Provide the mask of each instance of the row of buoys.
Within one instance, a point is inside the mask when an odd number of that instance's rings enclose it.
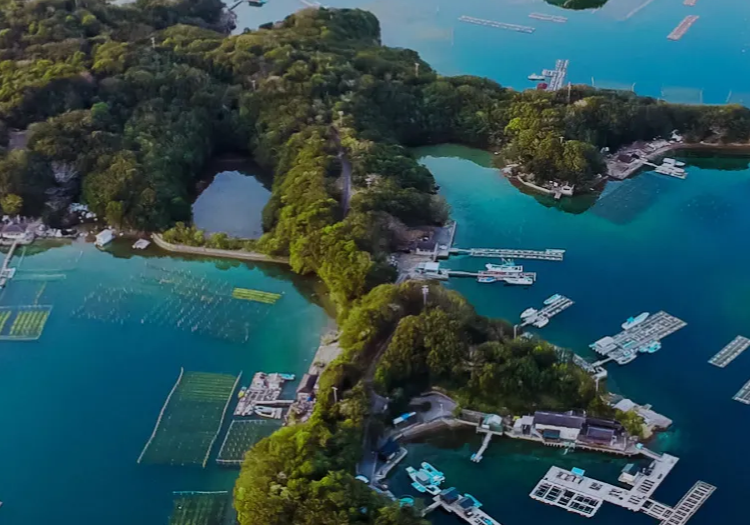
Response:
[[[242,288],[233,288],[232,297],[239,299],[264,303],[269,304],[273,304],[281,298],[281,294],[274,293]]]

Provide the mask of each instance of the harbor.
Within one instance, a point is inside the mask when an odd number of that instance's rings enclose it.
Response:
[[[534,32],[536,28],[517,24],[513,24],[478,18],[463,15],[458,18],[459,21],[473,24],[501,29],[530,34]]]
[[[630,490],[585,476],[585,471],[576,468],[568,470],[555,466],[551,467],[529,495],[534,500],[562,508],[570,512],[589,518],[595,515],[605,501],[634,512],[642,512],[661,521],[662,525],[683,525],[698,511],[715,489],[713,485],[699,481],[688,491],[674,507],[655,501],[651,496],[666,479],[678,461],[677,457],[667,454],[658,454],[642,448],[643,455],[653,460],[649,467],[639,470],[628,465],[618,479],[621,483],[631,485]]]
[[[675,41],[680,40],[687,32],[692,26],[700,17],[696,15],[687,15],[678,25],[667,37],[667,39]]]
[[[521,327],[525,327],[531,325],[538,328],[542,328],[548,324],[550,319],[562,312],[574,304],[572,300],[559,294],[555,294],[544,301],[544,306],[539,310],[530,308],[521,313]]]
[[[257,372],[253,377],[251,384],[247,387],[242,387],[238,395],[239,400],[234,410],[234,416],[248,416],[257,415],[274,419],[281,419],[282,413],[282,408],[274,407],[279,401],[285,382],[295,380],[294,374],[286,374]],[[280,400],[285,404],[291,404],[292,400]]]
[[[738,336],[730,342],[709,360],[709,363],[720,368],[724,368],[735,359],[750,346],[750,339],[743,336]]]
[[[558,59],[554,69],[544,69],[541,74],[550,79],[545,91],[556,91],[560,89],[564,86],[569,64],[569,60],[564,60]]]
[[[661,340],[687,325],[687,323],[662,311],[652,315],[644,313],[634,318],[630,318],[622,325],[623,331],[614,336],[607,336],[590,345],[591,349],[606,357],[593,365],[601,365],[612,360],[622,365],[632,362],[642,353],[654,353],[661,348]]]

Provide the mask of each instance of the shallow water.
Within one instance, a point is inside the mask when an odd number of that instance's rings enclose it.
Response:
[[[230,490],[238,471],[219,469],[212,463],[219,449],[215,446],[207,468],[138,465],[136,461],[151,432],[161,408],[182,367],[187,370],[238,374],[242,370],[245,385],[256,370],[302,373],[309,367],[322,330],[328,321],[323,309],[310,301],[315,299],[312,283],[291,278],[279,268],[254,266],[234,262],[172,258],[151,251],[133,256],[128,249],[114,248],[118,255],[97,250],[90,244],[77,243],[13,261],[20,269],[0,300],[2,306],[32,303],[43,283],[19,278],[45,273],[64,273],[66,279],[48,283],[40,295],[40,303],[54,306],[42,337],[36,342],[0,342],[0,499],[4,502],[0,515],[3,525],[56,524],[161,525],[168,523],[174,490]],[[168,299],[167,288],[144,282],[144,278],[162,274],[174,280],[180,271],[205,280],[211,289],[236,286],[285,294],[275,305],[255,310],[256,316],[249,320],[249,341],[239,344],[214,335],[200,335],[172,325],[141,324],[139,319],[160,313],[153,308]],[[101,298],[113,297],[122,288],[151,292],[123,304],[119,318],[130,312],[132,318],[122,324],[72,316],[91,292]]]
[[[481,314],[515,320],[526,307],[542,305],[543,299],[557,292],[569,296],[576,303],[539,332],[543,337],[591,358],[587,345],[605,335],[614,335],[628,316],[664,310],[688,322],[688,326],[664,340],[661,352],[643,356],[627,366],[609,365],[609,387],[674,419],[674,430],[661,435],[654,446],[682,458],[671,476],[657,491],[654,499],[672,505],[699,479],[715,485],[719,488],[691,522],[697,525],[719,523],[736,524],[745,523],[744,494],[750,486],[746,472],[744,441],[738,437],[750,432],[749,407],[730,399],[750,377],[750,353],[741,356],[723,370],[707,364],[707,360],[738,334],[748,334],[750,311],[746,306],[750,285],[750,248],[744,240],[750,228],[750,213],[746,205],[750,192],[750,169],[735,158],[729,164],[733,170],[725,170],[722,159],[706,157],[687,158],[688,180],[681,181],[648,172],[624,182],[609,183],[597,205],[583,214],[572,214],[540,205],[534,197],[518,191],[490,165],[491,155],[452,145],[417,149],[422,163],[432,171],[458,222],[457,247],[566,248],[565,262],[519,261],[527,270],[538,272],[538,282],[530,288],[480,284],[471,279],[453,279],[449,285],[464,294]],[[415,447],[416,454],[433,454],[438,467],[456,471],[447,481],[483,501],[488,512],[505,525],[535,522],[573,523],[581,518],[530,500],[528,493],[551,464],[596,469],[599,461],[612,466],[603,472],[613,482],[622,464],[604,456],[576,453],[565,456],[560,451],[495,442],[479,467],[468,461],[479,444],[439,454],[426,444]],[[595,520],[612,525],[646,523],[653,520],[605,505]],[[491,260],[460,257],[444,262],[445,267],[477,270]],[[407,457],[407,465],[417,461]]]

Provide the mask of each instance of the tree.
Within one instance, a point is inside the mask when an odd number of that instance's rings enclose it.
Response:
[[[19,196],[15,194],[10,193],[0,197],[0,206],[5,214],[13,216],[20,214],[21,210],[23,206],[23,199]]]

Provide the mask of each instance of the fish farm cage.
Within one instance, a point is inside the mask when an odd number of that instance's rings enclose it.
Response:
[[[241,377],[232,375],[195,372],[186,372],[182,369],[162,408],[153,431],[138,459],[138,463],[181,465],[199,465],[205,467],[215,441],[219,433],[234,391]]]
[[[244,459],[246,452],[254,445],[262,439],[270,435],[281,427],[281,422],[265,420],[233,420],[230,426],[223,442],[218,456],[216,460],[217,464],[225,466],[240,466]]]
[[[231,495],[225,491],[219,492],[174,492],[173,512],[170,518],[169,525],[226,525],[233,524],[231,502]]]
[[[145,272],[133,278],[127,285],[119,287],[100,286],[86,296],[80,306],[73,311],[73,317],[120,324],[135,323],[169,327],[242,344],[248,341],[251,333],[271,311],[270,306],[281,298],[281,294],[233,287],[231,283],[194,275],[187,271],[161,268],[150,264]]]
[[[26,305],[24,306],[0,307],[0,340],[13,341],[33,341],[39,339],[41,336],[52,309],[52,305]]]

